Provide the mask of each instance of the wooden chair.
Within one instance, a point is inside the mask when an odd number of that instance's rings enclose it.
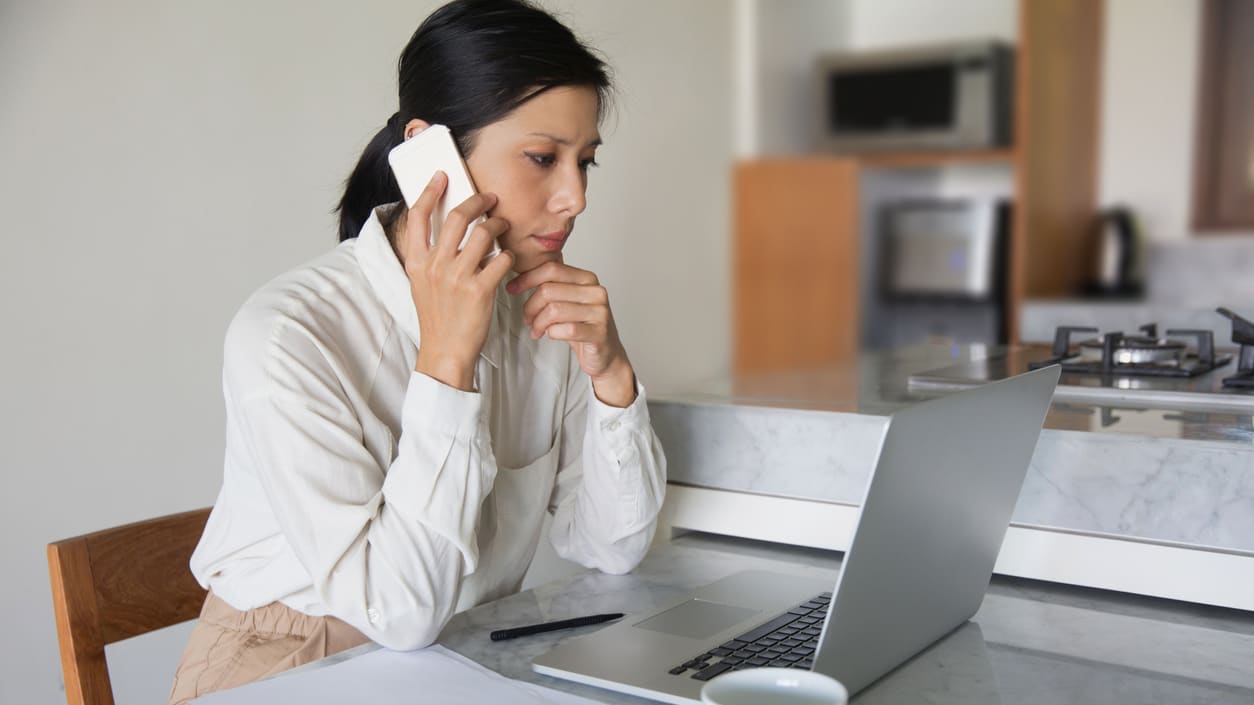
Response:
[[[210,510],[206,508],[117,527],[49,544],[47,549],[56,622],[68,705],[113,705],[114,701],[105,655],[105,645],[198,617],[207,592],[197,584],[187,564],[205,526]]]

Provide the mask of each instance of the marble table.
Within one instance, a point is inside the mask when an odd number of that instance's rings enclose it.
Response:
[[[963,627],[853,698],[854,705],[900,705],[908,702],[941,705],[1086,705],[1092,703],[1246,705],[1254,701],[1254,613],[996,576],[977,615]],[[610,703],[646,703],[641,699],[532,673],[529,661],[562,641],[595,631],[598,627],[539,635],[506,642],[491,642],[487,635],[493,629],[599,612],[620,611],[634,615],[675,602],[691,589],[743,569],[761,569],[834,578],[841,562],[839,553],[693,533],[657,545],[635,572],[620,577],[587,571],[471,609],[453,617],[438,642],[504,675]],[[304,667],[319,668],[379,647],[367,645]]]

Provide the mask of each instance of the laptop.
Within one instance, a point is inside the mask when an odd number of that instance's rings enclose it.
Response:
[[[724,578],[654,612],[634,616],[590,635],[568,640],[533,661],[535,672],[671,703],[699,703],[701,686],[724,672],[764,666],[806,668],[831,676],[856,693],[964,623],[979,610],[1060,373],[1056,365],[909,407],[890,416],[854,533],[835,585],[824,579],[750,570]]]

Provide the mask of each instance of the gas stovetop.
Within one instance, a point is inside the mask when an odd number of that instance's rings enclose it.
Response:
[[[1093,328],[1059,327],[1053,345],[1025,345],[998,352],[985,359],[969,361],[908,377],[907,390],[914,393],[942,392],[963,389],[1049,365],[1060,364],[1064,370],[1054,400],[1129,408],[1157,408],[1254,414],[1254,324],[1222,307],[1218,312],[1233,321],[1233,342],[1241,346],[1236,354],[1216,352],[1210,330],[1168,330],[1160,338],[1156,324],[1142,326],[1137,336],[1114,331],[1073,345],[1072,338],[1078,334],[1099,333]]]
[[[1029,370],[1060,363],[1065,373],[1128,377],[1160,377],[1185,378],[1196,377],[1228,365],[1233,357],[1229,354],[1216,354],[1212,332],[1208,330],[1168,330],[1165,337],[1159,338],[1156,323],[1140,327],[1142,335],[1128,336],[1121,332],[1109,332],[1099,338],[1082,341],[1073,351],[1070,338],[1076,333],[1099,333],[1097,328],[1062,327],[1056,328],[1055,341],[1049,357],[1029,363]],[[1187,339],[1196,341],[1191,347]]]

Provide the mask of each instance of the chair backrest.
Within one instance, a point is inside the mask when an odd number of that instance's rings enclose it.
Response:
[[[117,527],[49,544],[47,548],[56,621],[68,705],[114,705],[104,650],[104,645],[196,618],[207,595],[191,574],[188,561],[202,534],[210,511],[206,508]]]

